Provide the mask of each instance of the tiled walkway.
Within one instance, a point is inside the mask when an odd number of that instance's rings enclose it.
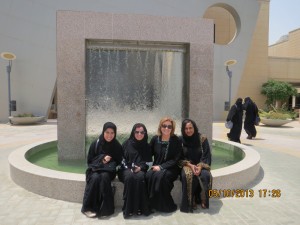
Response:
[[[254,198],[233,198],[211,199],[210,209],[206,210],[199,209],[192,214],[184,214],[179,211],[169,214],[156,213],[148,217],[135,217],[129,220],[124,220],[120,209],[118,208],[113,216],[103,219],[88,219],[80,212],[81,204],[51,199],[31,193],[16,185],[10,178],[7,156],[15,149],[24,145],[56,137],[57,130],[56,121],[49,121],[45,124],[32,126],[12,126],[5,124],[0,124],[0,176],[1,180],[0,189],[0,225],[19,225],[23,224],[30,225],[43,225],[90,224],[181,224],[203,224],[207,225],[216,224],[227,225],[232,224],[249,224],[253,225],[262,224],[299,224],[300,218],[300,197],[299,193],[300,187],[300,123],[295,121],[280,128],[275,128],[259,126],[257,138],[253,140],[245,140],[246,134],[242,134],[242,142],[256,149],[261,154],[261,175],[251,188],[254,192]],[[225,139],[227,131],[223,123],[213,123],[213,138]],[[259,197],[259,189],[280,190],[281,196],[276,198],[269,197],[267,192],[266,197]]]

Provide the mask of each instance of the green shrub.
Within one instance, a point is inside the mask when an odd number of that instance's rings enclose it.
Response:
[[[14,117],[36,117],[31,113],[22,113],[24,114],[19,114]]]
[[[290,96],[297,96],[297,89],[287,82],[273,80],[269,80],[269,81],[263,84],[261,90],[261,94],[265,95],[267,97],[266,104],[268,106],[272,104],[275,104],[276,101],[283,101],[283,102],[287,101]]]
[[[267,111],[267,110],[265,111],[261,109],[259,109],[259,113],[260,117],[266,118],[269,119],[284,119],[282,120],[289,119],[293,119],[297,118],[297,113],[292,111],[287,110],[287,109],[284,104],[281,108],[277,109],[272,105],[270,105],[270,107],[272,110]]]

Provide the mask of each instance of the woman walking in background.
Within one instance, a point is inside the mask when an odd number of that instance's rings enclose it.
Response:
[[[231,108],[228,114],[226,121],[231,121],[233,125],[228,134],[227,132],[227,136],[230,141],[241,143],[240,139],[242,128],[243,113],[243,109],[242,98],[238,98],[235,103]]]
[[[247,139],[251,139],[255,137],[256,137],[257,132],[255,126],[255,122],[256,118],[258,115],[258,109],[256,105],[250,98],[251,97],[246,97],[244,100],[243,109],[244,109],[246,113],[245,114],[244,129],[246,132],[248,136],[247,135]]]

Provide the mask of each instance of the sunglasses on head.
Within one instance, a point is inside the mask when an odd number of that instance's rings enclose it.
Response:
[[[162,128],[166,128],[171,129],[174,127],[171,125],[164,125],[163,123]]]
[[[143,135],[147,132],[143,131],[136,131],[133,133],[138,134],[139,134]]]

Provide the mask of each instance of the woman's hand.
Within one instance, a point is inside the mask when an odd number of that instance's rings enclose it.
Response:
[[[161,170],[159,166],[157,165],[156,166],[152,166],[151,169],[154,171],[160,171]]]
[[[201,169],[202,169],[200,165],[199,166],[195,166],[195,170],[194,174],[195,176],[199,176],[201,173]]]
[[[111,159],[112,157],[108,155],[106,155],[103,159],[102,161],[104,165],[105,164],[108,163]]]
[[[190,167],[190,168],[192,171],[194,175],[196,172],[196,165],[190,164],[192,163],[188,163],[187,166]]]
[[[195,176],[199,176],[201,172],[201,168],[202,169],[200,165],[199,166],[191,164],[192,163],[189,163],[186,165],[190,167],[192,171]]]

